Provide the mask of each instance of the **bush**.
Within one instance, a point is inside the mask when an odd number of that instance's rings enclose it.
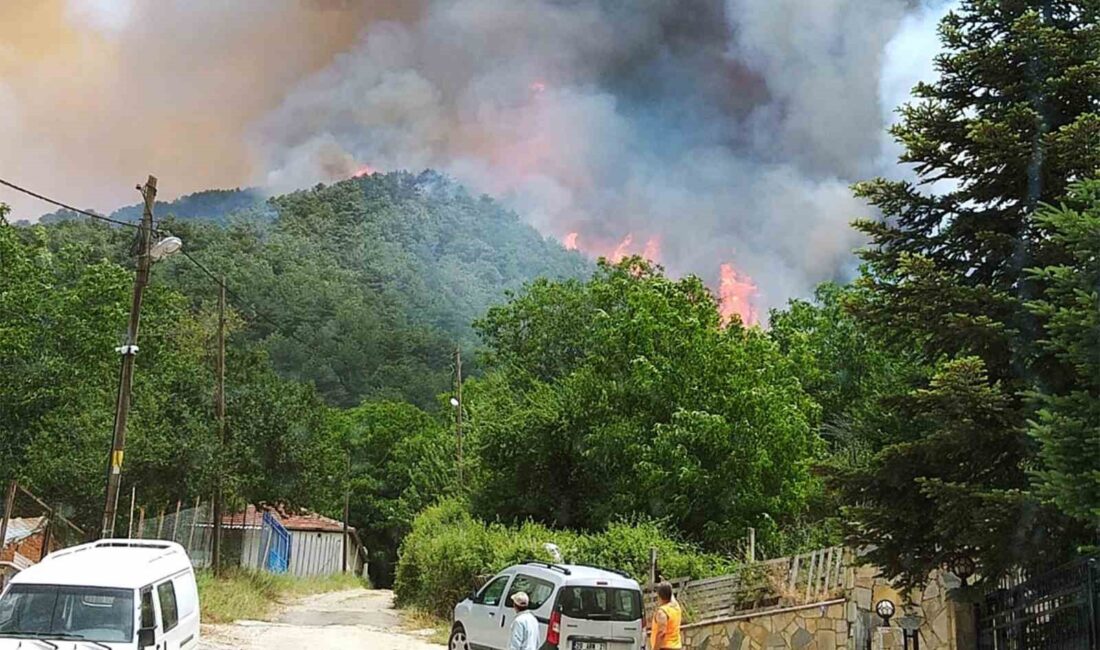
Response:
[[[400,550],[395,587],[396,598],[401,607],[415,607],[440,616],[448,615],[455,604],[496,572],[510,565],[533,559],[552,560],[543,544],[551,542],[560,547],[564,562],[610,568],[627,572],[643,584],[648,574],[649,548],[657,547],[661,573],[667,577],[700,577],[732,572],[733,563],[718,556],[703,553],[669,536],[655,521],[643,520],[613,524],[603,533],[587,534],[552,529],[530,522],[517,527],[485,523],[473,517],[464,501],[447,500],[422,512],[416,519]]]

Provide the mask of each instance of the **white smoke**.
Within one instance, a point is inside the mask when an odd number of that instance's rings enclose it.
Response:
[[[540,0],[452,0],[432,3],[417,21],[370,25],[354,48],[302,84],[253,131],[252,143],[267,167],[260,180],[277,192],[337,177],[306,163],[318,148],[346,157],[344,169],[363,163],[382,169],[439,168],[476,189],[502,198],[543,231],[560,237],[575,231],[582,246],[607,251],[629,233],[637,243],[660,238],[663,262],[674,272],[694,272],[713,282],[721,262],[729,260],[757,280],[765,308],[810,292],[816,283],[843,273],[859,240],[847,224],[869,212],[847,189],[850,183],[878,172],[884,124],[883,83],[888,46],[897,43],[899,31],[932,28],[907,18],[914,9],[907,0],[743,0],[684,2],[648,0],[623,11],[620,3]]]

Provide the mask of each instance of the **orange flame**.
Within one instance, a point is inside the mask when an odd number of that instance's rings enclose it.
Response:
[[[643,252],[643,257],[648,260],[655,262],[659,261],[661,252],[660,245],[660,237],[654,236],[647,241]]]
[[[759,292],[751,277],[744,274],[739,275],[732,265],[727,262],[720,266],[719,309],[724,323],[730,323],[734,314],[738,315],[745,326],[757,325],[758,315],[750,300]]]
[[[359,178],[364,176],[373,175],[377,170],[369,164],[363,164],[358,168],[353,175],[354,178]]]
[[[630,247],[633,241],[633,235],[628,233],[625,237],[612,252],[608,259],[612,262],[616,264],[622,260],[630,254]]]
[[[564,247],[568,250],[577,250],[578,246],[577,242],[579,234],[578,232],[570,232],[564,237],[563,242]]]

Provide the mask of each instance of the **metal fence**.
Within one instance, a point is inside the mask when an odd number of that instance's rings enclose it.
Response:
[[[988,594],[978,606],[978,624],[979,650],[1095,650],[1100,647],[1100,560],[1088,557],[1063,566],[1050,572]]]
[[[213,564],[214,516],[211,501],[199,497],[188,506],[183,501],[152,507],[133,506],[126,536],[141,539],[156,539],[176,542],[184,547],[196,568],[210,568]],[[220,560],[222,567],[237,567],[285,574],[288,568],[290,555],[289,534],[278,521],[265,513],[262,517],[250,512],[225,514],[222,518]]]
[[[7,485],[0,503],[0,571],[0,588],[14,574],[42,560],[51,552],[87,541],[87,533],[65,516],[65,508],[59,504],[48,504],[18,482],[12,482]]]

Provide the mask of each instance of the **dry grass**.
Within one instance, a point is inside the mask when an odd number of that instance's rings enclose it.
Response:
[[[297,578],[251,571],[233,570],[216,579],[208,570],[197,574],[202,620],[207,623],[227,623],[239,620],[265,620],[272,612],[277,604],[293,598],[366,586],[362,580],[354,576],[339,574],[327,577]]]
[[[451,628],[451,621],[422,610],[413,608],[401,610],[402,622],[406,631],[417,631],[430,629],[434,631],[432,635],[425,638],[430,642],[444,646],[448,645]]]

